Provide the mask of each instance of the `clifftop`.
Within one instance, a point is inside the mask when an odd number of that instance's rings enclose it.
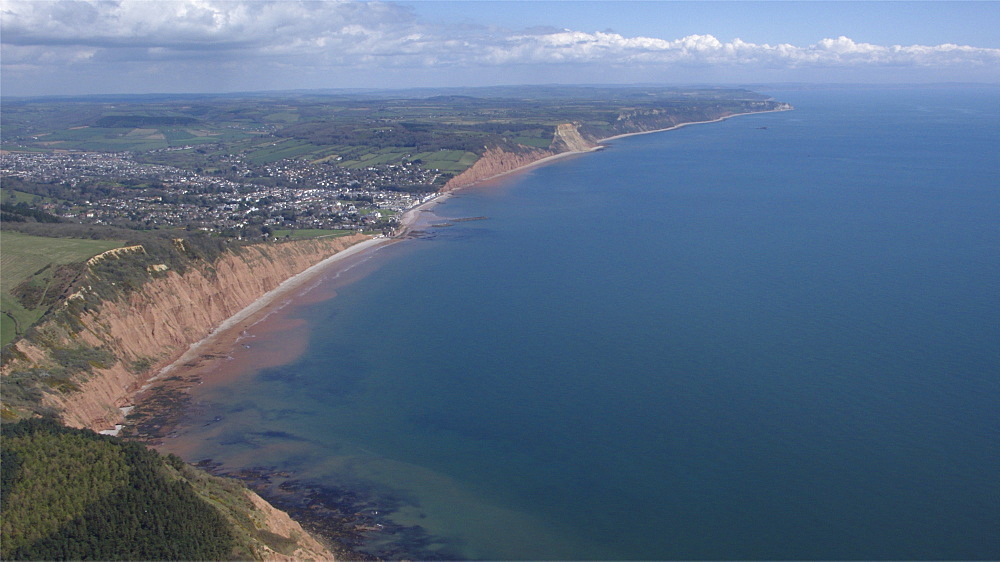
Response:
[[[9,346],[1,372],[4,398],[3,413],[5,421],[34,413],[55,414],[71,426],[103,430],[122,422],[121,407],[129,405],[133,394],[155,373],[181,356],[192,344],[208,336],[217,326],[286,280],[323,259],[370,237],[357,234],[349,236],[254,245],[234,249],[212,258],[193,257],[168,268],[155,267],[162,256],[153,259],[146,252],[135,249],[106,254],[89,265],[74,294],[56,306],[26,337]],[[191,251],[181,242],[175,250],[182,253]]]

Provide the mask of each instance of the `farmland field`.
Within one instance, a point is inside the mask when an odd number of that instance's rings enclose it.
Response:
[[[51,278],[53,266],[80,262],[104,251],[122,246],[124,242],[114,241],[37,237],[4,230],[0,236],[0,303],[2,309],[0,345],[7,345],[17,334],[16,328],[24,329],[39,318],[44,313],[44,309],[27,309],[12,296],[11,290],[23,281],[33,278],[40,283],[47,283]]]

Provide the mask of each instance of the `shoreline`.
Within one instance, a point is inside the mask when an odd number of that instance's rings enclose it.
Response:
[[[789,111],[795,109],[790,107],[771,110],[737,113],[710,120],[689,122],[682,123],[666,128],[622,134],[600,139],[596,142],[602,143],[605,142],[633,136],[663,132],[675,130],[690,125],[715,123],[727,120],[734,117]]]
[[[440,191],[440,195],[407,211],[404,215],[404,223],[406,215],[415,210],[422,210],[425,205],[442,201],[452,194],[487,182],[543,165],[562,158],[598,151],[607,148],[603,143],[633,136],[665,132],[675,130],[690,125],[707,124],[721,122],[735,117],[787,111],[792,111],[792,107],[771,110],[737,113],[710,120],[688,122],[682,123],[665,128],[621,134],[596,140],[596,144],[587,150],[568,151],[544,157],[525,165],[478,180],[462,187],[447,191]]]
[[[232,316],[226,319],[202,339],[193,343],[176,359],[160,369],[141,386],[134,396],[132,402],[127,408],[134,408],[142,399],[145,392],[179,369],[200,364],[200,359],[219,356],[219,347],[230,349],[239,342],[242,333],[281,308],[286,301],[293,297],[292,293],[302,288],[335,264],[376,249],[396,240],[392,238],[377,237],[359,242],[326,258],[293,276],[286,279],[277,287],[266,293]]]
[[[122,408],[123,412],[128,412],[142,402],[146,393],[170,375],[191,378],[205,371],[214,360],[226,357],[239,342],[243,333],[281,308],[293,292],[323,273],[332,272],[333,266],[355,256],[361,257],[378,248],[406,239],[418,224],[422,213],[446,201],[456,193],[501,178],[526,171],[568,157],[593,152],[607,148],[603,143],[632,136],[672,131],[689,125],[716,123],[734,117],[791,110],[791,107],[766,111],[739,113],[704,121],[682,123],[667,128],[621,134],[596,140],[597,144],[587,150],[569,151],[544,157],[530,163],[477,181],[457,189],[439,192],[432,198],[406,210],[401,217],[401,225],[392,237],[378,237],[360,242],[330,256],[282,282],[279,286],[260,297],[245,308],[224,321],[203,338],[193,343],[175,360],[160,369],[135,392],[130,403]],[[101,432],[117,435],[123,426],[118,425]]]
[[[192,392],[202,382],[236,377],[247,368],[264,368],[292,361],[303,349],[289,349],[262,351],[267,357],[260,357],[260,352],[240,360],[236,355],[245,338],[257,336],[247,332],[259,325],[265,335],[274,328],[284,332],[295,326],[271,326],[267,319],[311,289],[309,285],[325,275],[339,276],[360,263],[380,248],[407,239],[423,224],[433,222],[423,218],[430,211],[460,191],[573,156],[604,149],[604,143],[630,136],[670,131],[688,125],[711,123],[746,114],[735,114],[708,121],[683,123],[668,128],[624,134],[601,139],[589,150],[569,151],[552,155],[453,190],[439,192],[432,198],[406,210],[401,216],[399,228],[393,236],[372,238],[358,243],[326,258],[284,281],[214,328],[207,336],[192,344],[174,361],[160,369],[135,392],[123,413],[136,408],[138,416],[124,420],[127,436],[161,450],[165,446],[182,455],[177,442],[170,439],[183,424],[184,413],[191,404]],[[295,502],[281,502],[282,495],[260,483],[256,484],[241,478],[268,501],[277,500],[284,510],[296,512],[296,522],[304,524],[326,544],[355,549],[371,522],[366,519],[349,523],[336,516],[326,527],[318,521],[319,514],[294,508]],[[338,511],[331,505],[325,513],[350,515],[351,509]],[[336,292],[325,295],[315,295],[311,298],[335,298]],[[113,431],[116,435],[123,427],[117,425]],[[262,482],[270,482],[266,474]]]

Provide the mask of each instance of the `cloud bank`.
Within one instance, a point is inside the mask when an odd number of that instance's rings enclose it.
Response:
[[[556,29],[509,30],[476,25],[434,25],[421,21],[411,10],[391,3],[339,1],[248,0],[3,0],[0,35],[5,86],[18,91],[32,81],[42,87],[61,76],[127,82],[138,77],[166,84],[155,77],[168,74],[176,87],[189,92],[236,88],[379,86],[379,73],[387,73],[395,80],[419,81],[420,74],[455,83],[461,78],[481,81],[530,68],[543,75],[556,69],[582,73],[579,82],[600,81],[603,69],[618,69],[610,73],[629,80],[698,75],[744,79],[754,71],[773,78],[795,79],[800,76],[904,71],[904,75],[938,71],[982,81],[1000,81],[1000,49],[955,45],[878,45],[855,41],[847,37],[821,38],[811,45],[757,44],[735,38],[725,42],[711,35],[691,35],[681,38],[627,37],[617,33]]]

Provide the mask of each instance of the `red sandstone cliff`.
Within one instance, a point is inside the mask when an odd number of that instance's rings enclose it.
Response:
[[[244,490],[245,496],[252,507],[246,511],[255,519],[260,528],[284,540],[280,541],[285,544],[284,553],[276,551],[264,541],[259,542],[256,554],[262,560],[282,562],[325,561],[335,560],[334,554],[301,527],[299,523],[291,519],[286,513],[275,508],[255,493],[249,490]]]
[[[4,366],[3,375],[29,368],[44,368],[53,364],[52,349],[67,345],[85,345],[109,350],[117,361],[108,368],[94,368],[90,374],[81,373],[74,382],[80,390],[44,393],[43,403],[58,410],[67,425],[102,430],[122,421],[120,408],[129,404],[133,395],[157,371],[177,359],[194,343],[206,337],[220,324],[286,280],[333,254],[370,237],[357,234],[347,237],[317,239],[251,246],[221,257],[213,264],[190,268],[182,275],[172,272],[147,281],[141,290],[115,300],[102,302],[98,311],[84,311],[79,318],[84,329],[73,333],[60,326],[39,326],[47,335],[47,346],[22,340],[14,345],[19,358]]]
[[[531,164],[537,161],[556,154],[550,151],[538,149],[520,153],[508,152],[498,148],[486,150],[483,156],[469,168],[457,176],[448,181],[442,191],[451,191],[460,189],[468,186],[512,171]]]
[[[567,151],[584,151],[592,149],[595,144],[583,138],[574,124],[566,123],[557,126],[554,135],[553,140],[548,150],[536,149],[525,147],[523,151],[515,152],[506,151],[500,148],[489,149],[469,168],[457,176],[448,181],[442,191],[451,191],[463,188],[478,182],[493,178]]]

